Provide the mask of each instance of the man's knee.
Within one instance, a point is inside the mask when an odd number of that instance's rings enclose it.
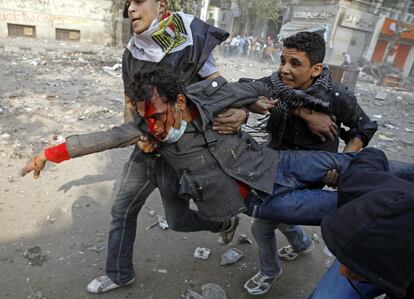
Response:
[[[275,233],[276,232],[274,232],[278,225],[278,223],[267,220],[261,219],[255,219],[251,227],[251,231],[256,240],[261,237],[270,238],[274,237]]]

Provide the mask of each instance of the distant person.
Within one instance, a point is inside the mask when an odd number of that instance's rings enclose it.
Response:
[[[342,53],[343,57],[344,61],[343,61],[342,65],[346,66],[350,66],[352,62],[351,59],[351,55],[350,57],[349,53],[345,52]]]

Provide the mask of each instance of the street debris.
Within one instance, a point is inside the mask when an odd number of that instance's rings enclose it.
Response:
[[[157,215],[157,220],[159,225],[161,229],[165,230],[169,228],[169,226],[167,222],[163,216]]]
[[[242,234],[238,237],[238,243],[243,244],[253,244],[252,240],[251,240],[246,236],[248,235]]]
[[[202,247],[197,247],[194,252],[194,257],[199,259],[206,260],[208,259],[211,252],[212,251],[208,248]]]
[[[198,293],[192,290],[187,290],[187,292],[185,296],[185,299],[227,299],[226,293],[219,285],[212,283],[207,283],[201,286],[202,293],[201,295]]]
[[[99,244],[95,244],[93,245],[88,247],[87,250],[99,253],[103,251],[105,248],[105,246]]]
[[[155,211],[146,206],[144,207],[148,210],[148,214],[152,217],[154,217],[156,213],[155,212]]]
[[[385,135],[386,134],[378,134],[378,138],[385,141],[390,141],[390,142],[394,141],[394,139]]]
[[[55,222],[56,218],[54,218],[49,215],[47,215],[46,220],[47,222],[51,224]]]
[[[149,225],[144,229],[147,230],[148,230],[160,224],[157,222],[159,221],[155,222]]]
[[[33,247],[32,247],[25,250],[23,254],[23,257],[29,261],[29,265],[34,266],[42,266],[43,263],[48,259],[47,255],[42,255],[41,252],[41,247],[37,246]]]
[[[221,260],[220,265],[225,266],[223,265],[228,265],[236,263],[239,260],[244,256],[244,254],[243,252],[236,248],[230,248],[223,254]]]
[[[382,90],[378,91],[375,97],[375,99],[385,101],[387,98],[388,94],[385,90]]]

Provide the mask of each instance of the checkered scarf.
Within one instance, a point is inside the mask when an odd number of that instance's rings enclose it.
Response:
[[[328,108],[330,103],[329,98],[329,93],[332,89],[331,79],[328,68],[324,67],[321,73],[312,86],[305,90],[293,89],[288,88],[280,79],[279,72],[274,72],[271,76],[271,81],[273,88],[273,95],[272,97],[279,100],[278,104],[274,108],[270,110],[270,116],[265,129],[271,134],[272,138],[271,145],[275,147],[279,146],[286,129],[286,122],[290,111],[291,111],[297,108],[308,108],[315,111],[328,112]]]

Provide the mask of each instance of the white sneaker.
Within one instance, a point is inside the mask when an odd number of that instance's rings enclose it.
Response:
[[[252,277],[245,283],[244,287],[248,292],[249,294],[254,295],[260,295],[264,294],[268,292],[273,282],[274,282],[279,279],[282,274],[282,269],[280,269],[279,274],[278,272],[276,276],[271,277],[263,274],[259,272]]]
[[[300,255],[308,253],[312,251],[315,247],[315,243],[312,241],[310,245],[304,250],[300,252],[295,251],[291,246],[292,245],[285,246],[283,247],[278,250],[278,254],[279,258],[286,261],[290,261],[294,260],[300,256]]]
[[[89,283],[87,287],[87,291],[91,293],[102,293],[110,291],[117,288],[132,284],[135,280],[135,277],[131,279],[131,280],[124,284],[119,285],[114,282],[106,275],[105,275],[94,279],[94,280]]]

